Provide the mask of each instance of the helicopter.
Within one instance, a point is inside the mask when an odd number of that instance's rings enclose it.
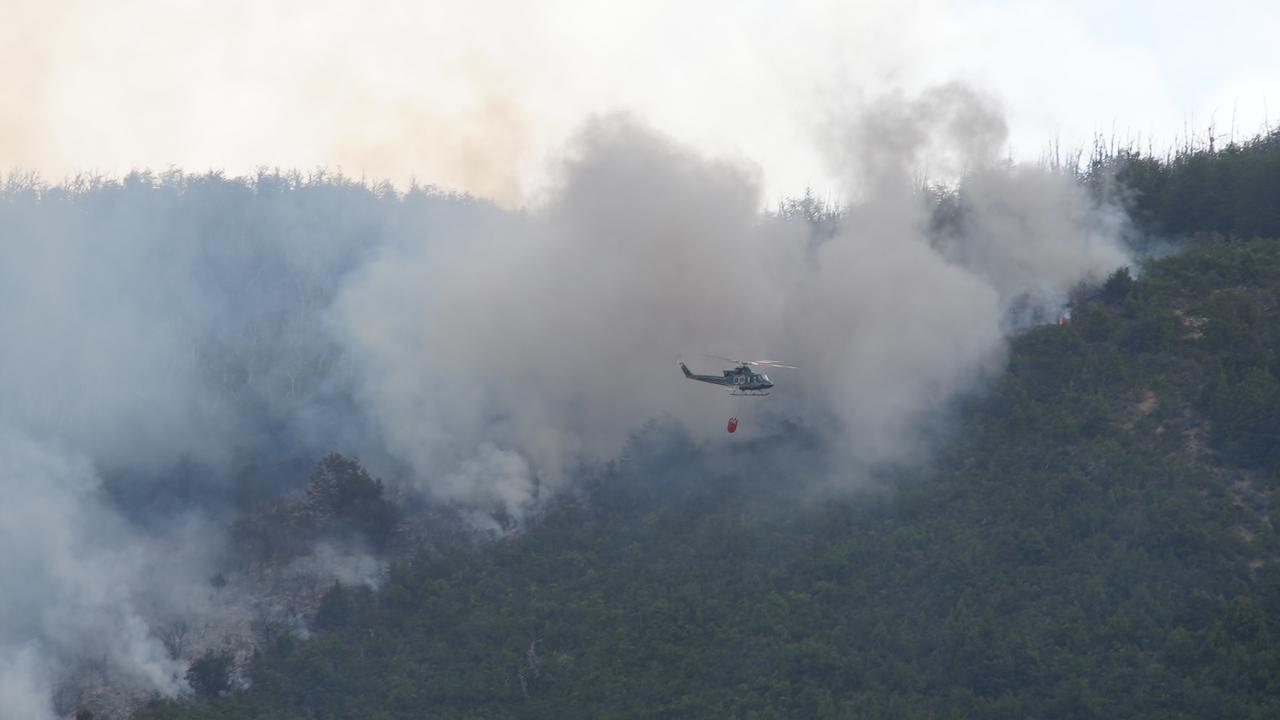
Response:
[[[735,368],[722,371],[722,376],[694,374],[683,361],[678,361],[685,378],[732,388],[731,395],[750,396],[766,396],[773,383],[765,373],[753,371],[752,366],[761,367],[795,369],[799,368],[775,361],[763,360],[746,361],[716,356],[709,356],[736,364]]]

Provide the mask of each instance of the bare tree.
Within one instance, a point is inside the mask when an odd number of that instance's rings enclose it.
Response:
[[[191,629],[186,619],[179,618],[160,629],[158,635],[173,660],[181,658],[186,648]]]
[[[544,660],[538,655],[537,646],[540,640],[536,635],[531,633],[530,643],[525,654],[525,664],[518,671],[517,675],[522,691],[526,698],[529,697],[528,683],[530,678],[538,678]]]
[[[254,607],[254,616],[250,623],[250,627],[259,648],[268,648],[281,638],[289,634],[294,626],[298,624],[298,614],[289,609],[276,605],[259,604]]]

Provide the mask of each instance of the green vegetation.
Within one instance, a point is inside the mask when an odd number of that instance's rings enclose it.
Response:
[[[394,503],[385,497],[382,480],[374,478],[354,459],[347,458],[338,453],[330,453],[323,458],[313,472],[306,490],[308,498],[317,509],[335,519],[338,528],[362,534],[377,547],[384,547],[396,522],[397,511]]]
[[[1037,328],[1013,340],[1004,375],[955,410],[957,431],[941,440],[927,467],[882,470],[876,477],[836,477],[861,490],[833,494],[819,441],[801,425],[727,453],[693,443],[677,428],[654,423],[637,435],[620,460],[597,471],[524,532],[489,545],[436,551],[396,567],[378,592],[336,585],[326,594],[307,642],[286,635],[253,660],[250,689],[204,702],[160,703],[139,715],[146,720],[226,720],[244,718],[701,717],[1280,718],[1280,545],[1268,515],[1280,469],[1280,241],[1193,241],[1178,255],[1148,263],[1136,279],[1124,270],[1076,296],[1070,323]],[[1214,215],[1198,226],[1167,209],[1186,185],[1178,165],[1127,168],[1148,222],[1166,228],[1237,234]],[[1269,141],[1229,153],[1260,153],[1259,178],[1280,171]],[[1203,161],[1214,167],[1255,167],[1225,151]],[[1230,191],[1253,197],[1247,183]]]
[[[229,654],[209,651],[191,663],[185,675],[188,683],[197,697],[208,699],[220,696],[231,688],[231,673],[234,666],[234,658]]]
[[[386,548],[400,516],[395,503],[386,496],[383,481],[371,476],[356,460],[337,453],[329,453],[317,463],[306,486],[305,502],[293,502],[290,497],[263,504],[240,518],[232,529],[232,552],[238,560],[246,563],[263,562],[307,555],[317,541],[326,539],[355,540],[379,551]]]
[[[1280,194],[1280,132],[1273,132],[1240,144],[1232,143],[1222,150],[1188,147],[1163,159],[1129,149],[1094,161],[1098,177],[1111,177],[1128,192],[1131,215],[1144,227],[1163,236],[1187,235],[1198,231],[1212,231],[1231,237],[1246,238],[1259,237],[1280,238],[1280,205],[1274,201]]]

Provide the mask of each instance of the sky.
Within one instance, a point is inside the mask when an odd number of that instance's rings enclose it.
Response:
[[[811,188],[840,198],[850,193],[828,159],[827,129],[869,97],[962,81],[1000,105],[1010,125],[1008,154],[1021,160],[1041,157],[1055,141],[1063,149],[1087,147],[1097,133],[1161,150],[1192,134],[1251,135],[1266,124],[1268,101],[1280,103],[1280,57],[1270,51],[1269,30],[1280,25],[1280,5],[1264,2],[945,1],[937,0],[809,2],[742,1],[607,3],[546,0],[542,2],[300,1],[0,0],[0,169],[34,171],[53,182],[82,171],[119,175],[138,168],[249,173],[260,167],[327,168],[403,187],[412,181],[471,192],[513,207],[538,202],[565,153],[565,142],[593,116],[622,111],[682,143],[754,168],[770,201]]]

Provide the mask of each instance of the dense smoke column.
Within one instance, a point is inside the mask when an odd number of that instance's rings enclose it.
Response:
[[[47,708],[49,693],[91,656],[108,658],[113,680],[169,693],[182,691],[181,665],[157,640],[160,623],[200,612],[227,518],[252,486],[261,498],[302,481],[294,471],[333,449],[355,455],[398,491],[463,509],[483,528],[497,515],[518,522],[566,484],[576,461],[612,458],[633,431],[651,418],[674,417],[701,442],[720,442],[731,401],[720,389],[688,383],[675,367],[678,355],[699,366],[698,353],[781,359],[803,369],[781,377],[763,413],[734,437],[768,431],[769,418],[800,418],[825,436],[824,481],[850,488],[876,463],[928,457],[923,431],[947,404],[1001,366],[1007,333],[1057,312],[1071,287],[1126,262],[1119,238],[1124,216],[1090,199],[1070,177],[997,161],[1005,126],[988,102],[961,86],[945,86],[918,98],[884,98],[834,126],[832,150],[858,190],[837,223],[815,238],[805,221],[763,214],[759,181],[751,168],[707,158],[618,115],[589,122],[568,150],[546,203],[516,212],[473,199],[415,190],[403,195],[338,177],[262,174],[254,178],[134,174],[119,182],[86,178],[51,187],[18,178],[0,192],[0,229],[7,260],[0,268],[0,334],[11,339],[0,359],[0,487],[12,501],[0,509],[0,538],[17,550],[1,561],[0,688],[24,708]],[[921,162],[933,156],[954,175],[952,220],[939,224],[934,200],[918,180]]]

